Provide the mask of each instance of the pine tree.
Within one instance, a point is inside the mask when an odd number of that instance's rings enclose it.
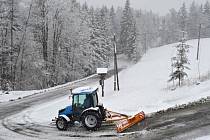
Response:
[[[199,31],[198,25],[200,24],[201,20],[199,13],[199,7],[195,5],[195,2],[193,2],[190,7],[189,13],[189,17],[188,20],[189,18],[187,25],[188,25],[187,27],[187,31],[189,35],[190,40],[191,39],[194,39],[198,37],[198,29]]]
[[[205,33],[204,31],[205,37],[209,37],[210,35],[210,5],[208,1],[207,1],[204,6],[203,9],[204,23]]]
[[[116,18],[116,14],[113,6],[112,5],[110,12],[110,17],[111,31],[113,35],[115,34],[116,36],[118,33],[117,34],[118,31]]]
[[[126,0],[125,8],[124,8],[122,17],[121,21],[121,25],[120,40],[120,45],[119,52],[127,55],[129,59],[132,59],[132,55],[134,52],[136,45],[136,30],[136,25],[132,11],[130,7],[130,1],[128,0]]]
[[[186,9],[185,3],[184,2],[178,13],[178,22],[180,30],[181,31],[186,31],[187,24],[188,18],[188,13]]]
[[[96,67],[94,68],[101,67],[107,67],[108,61],[109,63],[109,58],[111,54],[111,48],[110,43],[111,37],[110,28],[110,24],[108,24],[108,16],[106,10],[106,8],[102,8],[100,11],[99,9],[94,13],[93,13],[90,27],[91,27],[90,43],[92,52],[92,59],[93,63]]]
[[[177,50],[177,55],[171,59],[173,60],[172,63],[172,67],[176,70],[174,71],[170,74],[170,77],[169,82],[172,81],[179,79],[178,80],[179,86],[181,86],[182,82],[186,76],[188,76],[185,70],[187,69],[189,70],[191,69],[187,66],[190,64],[188,58],[187,53],[189,52],[189,48],[190,46],[186,44],[186,39],[184,37],[184,31],[183,34],[183,38],[182,38],[180,43],[176,46],[175,46]]]

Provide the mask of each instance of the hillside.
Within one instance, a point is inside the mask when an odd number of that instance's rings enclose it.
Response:
[[[112,109],[122,112],[126,113],[130,113],[143,110],[147,113],[154,112],[158,110],[163,109],[174,106],[178,104],[182,104],[197,100],[203,97],[210,96],[210,81],[205,81],[198,85],[194,84],[198,81],[198,67],[196,59],[197,47],[197,40],[193,40],[186,42],[193,47],[191,47],[188,56],[189,54],[190,65],[188,66],[192,69],[187,71],[188,77],[185,81],[186,85],[171,92],[172,83],[168,83],[170,72],[171,74],[171,57],[176,54],[176,49],[174,46],[177,44],[172,44],[149,50],[139,63],[120,73],[119,77],[120,79],[120,92],[113,92],[113,78],[108,79],[105,84],[105,91],[106,93],[105,98],[102,99],[105,106]],[[210,57],[209,53],[210,51],[210,39],[202,39],[200,46],[200,66],[201,80],[205,80],[205,78],[209,77],[210,67],[209,63]]]

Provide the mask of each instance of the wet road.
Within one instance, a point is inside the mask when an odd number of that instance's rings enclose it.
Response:
[[[0,121],[6,122],[6,125],[2,123],[7,129],[22,134],[27,135],[31,139],[34,137],[46,139],[52,138],[52,135],[55,134],[56,138],[59,134],[59,138],[66,139],[72,138],[73,139],[81,139],[79,138],[88,139],[92,138],[99,139],[121,139],[126,140],[130,139],[139,140],[152,140],[173,139],[186,140],[207,135],[210,135],[210,99],[206,100],[205,103],[201,102],[202,103],[193,104],[189,106],[183,106],[178,109],[172,109],[165,112],[160,112],[146,118],[145,121],[129,129],[123,134],[116,134],[113,126],[103,126],[101,130],[96,132],[86,132],[83,128],[77,127],[71,128],[69,132],[59,132],[55,127],[43,126],[36,124],[19,124],[9,119],[5,119],[10,116],[18,113],[26,109],[35,105],[43,103],[70,94],[69,88],[75,88],[80,86],[84,86],[90,83],[98,82],[98,77],[93,77],[93,78],[78,82],[73,84],[68,87],[62,88],[39,94],[15,101],[8,102],[4,103],[0,103]],[[0,138],[1,140],[1,133]]]
[[[126,138],[130,138],[136,140],[159,140],[168,139],[189,140],[208,135],[210,135],[210,99],[206,99],[205,103],[198,103],[187,106],[183,106],[178,109],[173,109],[163,113],[156,113],[156,115],[152,115],[152,117],[147,117],[144,122],[140,125],[138,125],[127,131],[133,132],[131,131],[144,130]]]

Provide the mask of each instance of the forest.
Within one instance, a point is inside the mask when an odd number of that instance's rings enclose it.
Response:
[[[177,11],[177,9],[171,9],[165,16],[161,16],[151,11],[147,11],[139,9],[133,9],[130,5],[130,1],[126,0],[125,6],[116,8],[104,6],[100,8],[90,7],[87,3],[81,4],[74,0],[0,0],[0,90],[22,90],[41,89],[65,83],[88,76],[95,73],[97,67],[108,67],[113,59],[113,44],[117,43],[117,54],[126,56],[128,60],[135,62],[141,61],[141,56],[145,54],[148,49],[180,41],[183,30],[187,35],[187,39],[197,39],[200,30],[202,38],[210,37],[210,5],[208,1],[199,5],[194,2],[187,6],[184,2]]]

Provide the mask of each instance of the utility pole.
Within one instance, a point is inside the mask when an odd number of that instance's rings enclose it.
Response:
[[[114,34],[114,44],[113,42],[114,46],[114,91],[119,90],[117,91],[121,90],[119,88],[119,80],[118,73],[117,58],[117,53],[116,38]]]
[[[199,81],[200,79],[200,65],[199,67],[200,63],[199,65],[200,61],[199,59],[200,47],[200,43],[201,29],[201,23],[199,26],[198,42],[197,51],[197,57],[196,57],[198,65],[198,69]]]
[[[198,40],[197,53],[197,60],[199,60],[199,56],[200,46],[200,37],[201,29],[201,25],[200,23],[199,28]]]

